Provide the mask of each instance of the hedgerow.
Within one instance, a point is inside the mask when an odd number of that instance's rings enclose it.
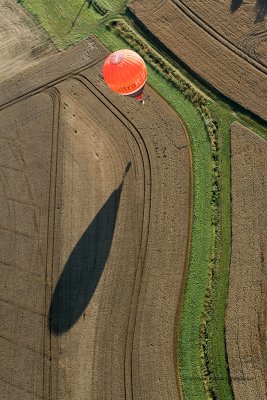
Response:
[[[198,110],[205,124],[210,143],[211,150],[212,164],[211,213],[212,211],[211,222],[212,239],[209,269],[204,306],[200,324],[200,355],[202,366],[202,379],[207,395],[211,399],[216,399],[216,395],[214,389],[212,361],[209,353],[207,344],[210,340],[209,323],[212,311],[212,300],[213,280],[214,270],[218,261],[220,222],[220,181],[219,158],[218,131],[219,125],[209,107],[209,99],[190,82],[174,67],[167,61],[139,36],[124,20],[118,19],[110,20],[106,25],[107,29],[111,29],[131,47],[139,53],[148,64],[158,73],[166,79],[186,97]]]
[[[111,9],[107,4],[102,1],[98,0],[92,0],[92,2],[91,3],[96,12],[98,12],[100,15],[105,16],[109,11],[110,13]]]

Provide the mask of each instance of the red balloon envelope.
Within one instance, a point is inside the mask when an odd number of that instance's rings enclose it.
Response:
[[[147,77],[147,71],[146,66],[141,56],[132,50],[126,49],[122,49],[110,54],[104,62],[102,73],[103,72],[104,79],[108,86],[115,92],[123,95],[135,97],[142,102],[142,94]]]

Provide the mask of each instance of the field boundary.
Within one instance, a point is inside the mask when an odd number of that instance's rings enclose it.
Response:
[[[138,34],[131,29],[125,21],[116,19],[111,21],[107,24],[109,29],[114,29],[116,33],[120,36],[132,47],[139,52],[150,65],[167,80],[171,80],[172,84],[189,99],[198,110],[205,124],[210,142],[212,163],[211,167],[212,173],[211,208],[212,212],[211,231],[211,249],[208,279],[206,285],[205,301],[200,324],[200,339],[202,366],[202,377],[206,392],[211,396],[215,393],[212,376],[209,366],[210,365],[209,354],[207,347],[207,341],[209,341],[208,322],[212,309],[212,299],[213,273],[219,260],[220,226],[220,180],[218,136],[218,123],[211,112],[208,107],[209,101],[205,99],[203,103],[194,101],[194,87],[188,86],[191,90],[187,96],[184,92],[184,77],[182,77],[182,85],[175,73],[176,69],[167,62],[151,47],[140,38],[138,38]],[[166,70],[166,66],[170,65],[170,68]]]
[[[170,52],[175,54],[177,61],[182,60],[182,65],[186,65],[186,70],[193,71],[193,75],[217,93],[221,93],[226,98],[240,105],[243,109],[247,109],[252,114],[259,116],[262,120],[266,120],[266,111],[263,105],[266,98],[265,83],[267,74],[259,70],[219,41],[206,31],[184,12],[180,10],[176,3],[168,2],[164,2],[164,13],[172,15],[173,26],[169,24],[164,24],[160,11],[153,13],[153,6],[159,3],[155,0],[151,1],[152,5],[146,1],[142,4],[138,0],[132,2],[128,8],[131,14],[133,14],[135,21],[141,20],[147,31],[151,32]],[[175,38],[178,34],[181,39],[176,42]],[[185,33],[188,31],[192,32],[189,36]],[[255,87],[259,88],[256,94]],[[250,96],[246,95],[250,92]]]
[[[92,58],[93,51],[87,51],[97,46],[98,41],[94,36],[82,42],[73,48],[69,50],[67,54],[63,53],[58,53],[39,63],[38,66],[42,73],[36,73],[36,66],[29,68],[23,72],[16,75],[16,79],[19,79],[21,87],[19,92],[16,84],[13,83],[14,79],[11,78],[0,83],[0,110],[10,105],[15,103],[29,95],[29,93],[37,93],[43,90],[43,86],[50,87],[66,79],[66,77],[82,71],[97,64],[105,58],[110,53],[102,46],[98,49],[103,53],[96,58]],[[63,71],[58,67],[57,62],[58,57],[66,59],[64,64],[65,70]],[[82,57],[75,57],[75,61],[68,66],[68,61],[73,58],[72,55],[78,51],[84,56]],[[52,79],[50,78],[54,73],[57,77]],[[32,73],[31,79],[29,85],[29,77]]]
[[[170,0],[172,4],[189,17],[193,21],[198,25],[204,30],[229,49],[235,53],[246,61],[260,71],[266,74],[267,70],[266,66],[257,61],[245,53],[236,46],[230,42],[223,36],[219,33],[211,26],[207,23],[192,10],[181,0]]]

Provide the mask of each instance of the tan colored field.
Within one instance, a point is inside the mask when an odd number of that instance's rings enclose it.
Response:
[[[198,16],[197,12],[192,12],[183,2],[176,0],[152,0],[148,1],[134,0],[130,4],[130,9],[154,35],[192,70],[211,85],[225,95],[261,117],[267,119],[266,105],[267,101],[267,67],[256,61],[231,43],[232,37],[224,39],[220,33],[207,25],[211,17],[206,17],[205,21],[201,18],[203,11]],[[207,7],[212,16],[217,6],[217,1],[215,7]],[[230,24],[228,11],[226,26]],[[260,53],[264,54],[264,48],[261,47]],[[231,21],[234,24],[236,18]]]
[[[1,81],[36,63],[42,58],[47,55],[56,52],[56,49],[52,43],[40,28],[35,24],[33,20],[15,0],[0,0],[0,13],[1,17],[0,22],[0,81]]]
[[[232,136],[231,140],[232,154],[232,252],[230,269],[228,306],[226,321],[226,333],[227,349],[231,379],[235,399],[257,400],[266,398],[267,394],[267,281],[267,252],[266,239],[267,217],[267,143],[248,129],[238,123],[234,123],[231,130]]]
[[[185,6],[192,12],[206,25],[207,29],[211,29],[218,34],[229,43],[230,48],[235,48],[241,50],[244,54],[249,56],[259,63],[267,67],[267,19],[265,18],[267,11],[267,7],[264,0],[252,0],[248,1],[236,0],[221,0],[214,5],[214,2],[209,0],[175,0],[177,4],[181,3]]]
[[[67,399],[179,399],[177,381],[176,348],[176,314],[179,310],[179,299],[188,259],[188,241],[191,231],[191,160],[185,129],[175,113],[149,87],[145,89],[146,106],[141,106],[133,99],[125,99],[111,93],[104,84],[101,75],[102,62],[108,52],[92,38],[60,55],[51,56],[47,61],[0,85],[0,94],[1,252],[0,346],[1,350],[0,389],[2,400]]]

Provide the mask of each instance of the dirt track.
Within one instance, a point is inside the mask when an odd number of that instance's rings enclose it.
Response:
[[[36,63],[42,58],[47,55],[56,52],[56,48],[44,33],[42,29],[40,29],[32,19],[15,0],[0,0],[0,13],[1,17],[0,22],[0,81],[1,81]]]
[[[130,9],[136,16],[160,41],[197,74],[215,88],[225,95],[261,117],[267,120],[266,102],[267,104],[267,68],[232,44],[228,37],[224,38],[215,28],[207,25],[208,17],[204,22],[198,12],[192,12],[182,1],[174,0],[133,0],[130,4]],[[260,51],[264,53],[264,48]],[[208,7],[212,9],[217,7]]]
[[[231,130],[232,134],[231,142],[232,152],[232,253],[230,271],[228,305],[226,323],[226,333],[227,349],[231,379],[235,398],[237,400],[245,399],[252,400],[266,399],[267,393],[267,288],[267,262],[266,230],[267,224],[267,145],[266,141],[257,136],[251,131],[238,123],[234,123]]]
[[[175,320],[184,273],[187,266],[188,242],[191,231],[191,165],[186,133],[179,119],[164,102],[147,87],[145,91],[146,104],[142,107],[137,102],[114,95],[104,85],[101,76],[102,61],[107,52],[92,39],[83,43],[63,54],[55,56],[24,74],[0,85],[1,217],[1,327],[1,353],[0,388],[3,400],[64,399],[178,399],[175,340]]]
[[[267,12],[267,7],[263,5],[264,0],[252,0],[243,2],[242,0],[224,0],[217,2],[215,7],[213,1],[207,0],[177,0],[177,3],[182,3],[198,16],[206,25],[210,27],[222,37],[226,39],[229,44],[239,49],[256,61],[267,67],[267,18],[264,18],[265,12]],[[259,7],[261,2],[263,7]]]

